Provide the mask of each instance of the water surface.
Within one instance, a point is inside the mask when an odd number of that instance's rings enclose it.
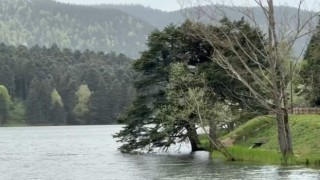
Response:
[[[0,128],[0,180],[91,180],[126,179],[130,180],[159,179],[167,180],[178,179],[251,179],[290,179],[294,180],[299,179],[320,179],[320,171],[313,169],[302,167],[285,167],[275,166],[253,165],[238,163],[230,163],[222,162],[218,160],[212,161],[206,152],[189,153],[189,147],[184,144],[180,150],[176,147],[171,148],[169,154],[161,153],[156,153],[145,155],[134,155],[122,154],[117,151],[118,144],[113,140],[111,135],[119,130],[121,126],[65,126],[61,127],[6,127]]]

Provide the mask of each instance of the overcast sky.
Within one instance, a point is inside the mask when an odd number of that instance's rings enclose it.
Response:
[[[190,2],[204,1],[202,2],[209,1],[207,0],[56,0],[56,1],[75,4],[83,4],[87,5],[96,4],[139,4],[157,9],[160,9],[166,11],[178,10],[182,6],[177,2],[179,1],[185,4],[190,4]],[[227,2],[224,4],[230,4],[231,1],[233,5],[243,6],[254,5],[254,0],[211,0],[211,2],[216,2],[220,3],[223,2]],[[305,0],[305,3],[303,4],[303,8],[306,9],[320,10],[320,0]],[[297,7],[298,5],[299,0],[275,0],[275,4],[287,5],[290,6]],[[265,1],[267,0],[262,0]]]

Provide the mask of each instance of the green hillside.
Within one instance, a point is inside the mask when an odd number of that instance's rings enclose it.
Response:
[[[108,52],[113,51],[126,54],[131,57],[137,57],[139,52],[145,48],[145,43],[147,36],[155,27],[143,21],[129,15],[119,10],[113,9],[102,9],[91,6],[84,6],[59,3],[51,0],[34,0],[30,1],[24,0],[0,0],[0,41],[10,45],[25,45],[31,48],[34,44],[44,45],[48,47],[55,43],[61,48],[70,48],[80,50],[90,49],[91,50]]]

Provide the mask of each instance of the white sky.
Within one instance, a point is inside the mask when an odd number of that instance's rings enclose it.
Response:
[[[178,1],[185,5],[196,4],[198,3],[196,2],[207,2],[209,1],[214,3],[227,4],[231,4],[239,6],[254,6],[256,1],[252,0],[56,0],[56,1],[74,4],[83,4],[87,5],[100,4],[140,4],[146,6],[148,6],[152,8],[159,9],[166,11],[170,11],[177,10],[181,8],[181,6],[178,2]],[[320,0],[304,0],[303,6],[302,4],[303,9],[312,10],[320,10]],[[299,3],[300,0],[274,0],[275,5],[286,5],[296,7],[298,7]],[[261,0],[265,2],[267,1],[265,0]]]

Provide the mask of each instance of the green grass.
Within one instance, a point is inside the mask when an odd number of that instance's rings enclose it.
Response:
[[[200,134],[202,135],[199,135],[199,139],[201,144],[201,147],[204,148],[204,149],[209,151],[210,147],[210,145],[209,141],[207,137],[208,136],[204,134]]]
[[[231,154],[235,156],[237,160],[273,164],[278,164],[282,163],[281,159],[281,155],[279,152],[277,137],[276,119],[272,116],[261,116],[253,119],[221,138],[221,140],[229,138],[235,139],[234,146],[228,148]],[[320,165],[320,115],[290,115],[289,120],[293,143],[293,147],[295,156],[289,159],[289,164],[301,164]],[[255,142],[259,142],[264,140],[265,144],[256,149],[249,149]],[[205,137],[201,137],[201,142],[204,143],[204,147],[207,146],[208,142]],[[220,153],[213,153],[213,156],[216,156]]]
[[[234,147],[229,147],[228,150],[238,161],[245,161],[262,163],[271,164],[279,164],[283,163],[282,160],[281,154],[275,151],[266,150],[260,149],[250,149],[239,146],[232,146]]]
[[[9,122],[0,126],[5,127],[21,127],[28,126],[26,123],[20,122]]]

